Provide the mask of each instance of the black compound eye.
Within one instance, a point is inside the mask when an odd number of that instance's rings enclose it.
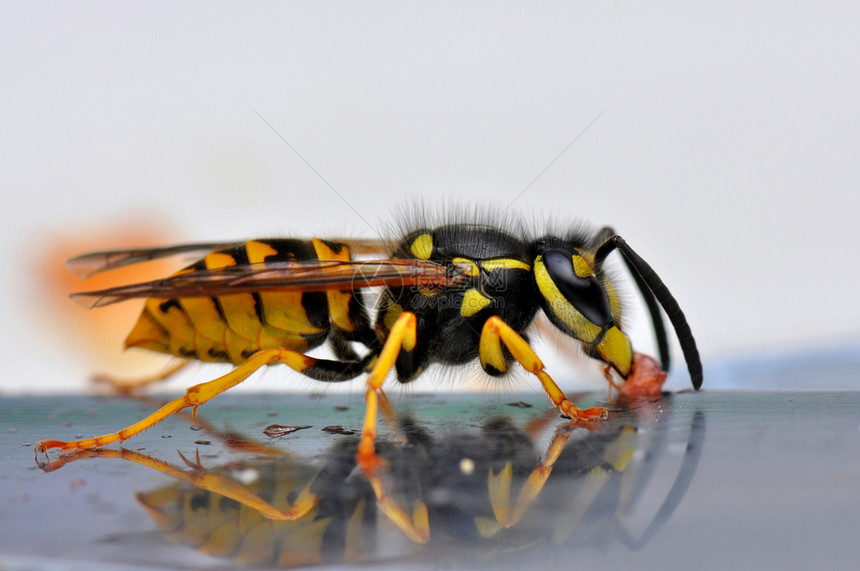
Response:
[[[578,276],[574,270],[571,253],[563,250],[554,249],[543,252],[543,262],[549,276],[565,299],[589,321],[601,327],[613,321],[608,295],[599,280],[593,276],[583,277]]]

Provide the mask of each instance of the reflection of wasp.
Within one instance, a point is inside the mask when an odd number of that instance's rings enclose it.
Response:
[[[657,301],[662,305],[677,332],[695,388],[702,384],[702,371],[694,339],[679,306],[652,268],[610,229],[525,239],[525,231],[505,231],[491,225],[456,223],[438,227],[409,230],[389,249],[381,242],[274,239],[232,244],[197,244],[155,249],[98,252],[70,260],[72,270],[85,275],[133,263],[186,252],[209,251],[203,259],[166,279],[77,295],[82,304],[95,307],[137,297],[148,297],[143,313],[126,340],[127,347],[141,347],[189,359],[232,362],[236,367],[231,372],[212,381],[195,386],[148,417],[117,432],[80,441],[41,441],[37,451],[88,449],[127,439],[182,409],[198,406],[236,385],[265,364],[282,363],[311,378],[329,382],[347,381],[367,371],[367,409],[358,459],[381,501],[385,495],[375,473],[379,459],[374,450],[377,413],[384,379],[393,367],[400,382],[410,382],[432,363],[461,364],[478,358],[484,371],[495,376],[507,373],[514,360],[536,376],[559,413],[576,421],[595,421],[608,415],[603,407],[581,410],[566,398],[522,335],[541,309],[558,329],[579,341],[584,353],[605,363],[605,374],[612,383],[612,370],[626,380],[618,390],[633,397],[641,391],[657,393],[665,376],[652,359],[635,353],[622,327],[622,308],[618,292],[603,268],[607,255],[619,249],[649,307],[657,338],[663,369],[668,368],[668,345]],[[363,305],[363,288],[382,286],[374,321]],[[337,359],[309,357],[305,352],[328,341]],[[355,261],[351,251],[379,255],[390,251],[389,259]],[[364,345],[364,355],[356,353],[353,344]]]
[[[680,501],[697,467],[704,437],[704,418],[696,414],[686,430],[672,419],[673,411],[665,400],[619,416],[596,432],[573,431],[567,426],[547,435],[539,419],[524,431],[508,418],[494,418],[478,428],[457,428],[457,438],[448,438],[405,417],[398,420],[399,441],[379,440],[377,450],[388,466],[386,476],[391,496],[402,503],[426,502],[431,540],[421,549],[395,530],[375,506],[373,488],[355,472],[358,438],[346,437],[312,458],[269,452],[264,456],[253,443],[230,434],[231,445],[256,452],[232,458],[224,467],[205,469],[198,458],[187,470],[131,450],[80,451],[75,457],[121,458],[155,469],[179,481],[138,495],[138,499],[167,538],[213,556],[229,558],[243,565],[286,566],[346,562],[380,563],[389,558],[431,561],[436,565],[473,566],[481,561],[489,568],[504,562],[534,563],[537,552],[544,561],[570,556],[572,549],[612,538],[632,548],[640,547],[664,524]],[[659,501],[642,502],[643,494],[659,489],[666,495],[659,510]],[[683,457],[665,452],[677,449],[683,434],[689,432]],[[552,437],[541,461],[537,442]]]

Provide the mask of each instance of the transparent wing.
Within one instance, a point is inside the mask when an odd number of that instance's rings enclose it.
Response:
[[[173,298],[186,297],[204,297],[247,292],[280,291],[311,291],[342,290],[386,286],[419,286],[434,289],[454,286],[466,277],[469,269],[454,265],[450,267],[423,260],[395,260],[274,262],[238,265],[215,269],[187,270],[163,279],[94,291],[72,294],[72,299],[82,306],[89,308],[99,307],[134,298],[153,297]]]
[[[205,242],[183,244],[161,247],[130,249],[107,250],[88,253],[69,259],[66,264],[71,273],[80,278],[84,279],[98,273],[130,265],[183,254],[200,254],[242,246],[243,242]],[[387,254],[390,250],[390,244],[386,241],[379,239],[354,239],[350,240],[331,240],[349,246],[354,255],[378,255]]]
[[[107,250],[88,253],[67,260],[66,265],[70,272],[80,278],[87,278],[95,274],[125,266],[148,261],[182,254],[199,253],[225,249],[237,246],[242,242],[228,243],[203,243],[183,244],[164,247],[129,249]]]

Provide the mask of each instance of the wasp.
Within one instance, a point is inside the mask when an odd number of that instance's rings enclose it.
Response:
[[[605,376],[622,394],[658,390],[669,366],[668,342],[659,306],[666,312],[677,334],[695,388],[702,386],[702,367],[692,332],[680,307],[655,271],[610,227],[594,232],[580,228],[530,237],[528,231],[497,220],[414,226],[403,230],[395,241],[263,239],[237,243],[191,244],[149,249],[102,251],[69,260],[71,270],[83,276],[130,264],[178,254],[205,253],[202,259],[164,279],[72,295],[81,305],[97,307],[134,298],[146,298],[144,309],[125,342],[127,347],[138,347],[192,360],[233,363],[234,369],[219,378],[194,386],[144,419],[113,433],[75,441],[42,440],[36,451],[93,449],[127,439],[189,406],[195,415],[199,406],[240,383],[263,366],[282,363],[308,377],[325,382],[344,382],[367,372],[365,417],[357,463],[372,480],[380,502],[386,497],[376,471],[380,461],[374,446],[379,408],[389,409],[381,385],[393,368],[400,383],[409,383],[432,364],[458,365],[477,360],[489,376],[507,375],[516,362],[537,378],[558,413],[577,422],[595,422],[608,417],[606,407],[579,408],[559,389],[526,339],[526,331],[541,311],[555,327],[578,342],[585,354],[604,363]],[[661,365],[634,351],[622,324],[623,306],[616,286],[603,264],[616,249],[621,254],[648,306],[658,342]],[[311,357],[307,352],[328,342],[334,359]],[[374,308],[369,310],[364,298],[368,288],[382,288]]]

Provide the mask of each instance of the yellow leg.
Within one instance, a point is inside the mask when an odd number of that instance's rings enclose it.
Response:
[[[527,512],[541,492],[568,440],[571,432],[568,427],[555,434],[542,461],[535,467],[523,485],[512,508],[511,503],[511,487],[513,476],[512,465],[509,461],[497,475],[490,469],[488,479],[488,489],[492,508],[497,522],[496,526],[485,525],[485,529],[490,531],[489,535],[501,528],[507,528],[517,524]],[[575,507],[576,517],[571,517],[569,512],[565,512],[565,520],[574,527],[594,501],[598,492],[603,488],[611,474],[604,466],[598,465],[590,471],[571,505]],[[603,458],[616,471],[623,472],[632,457],[635,443],[635,430],[631,427],[625,427],[614,442],[605,450]],[[572,529],[566,532],[559,526],[552,535],[567,537]]]
[[[582,484],[569,504],[570,508],[561,512],[561,516],[555,523],[551,540],[554,545],[562,544],[574,533],[599,494],[615,473],[624,472],[633,456],[636,446],[636,430],[631,426],[625,426],[617,437],[604,451],[603,458],[606,464],[593,467],[584,477]],[[607,464],[613,468],[608,470]]]
[[[136,379],[119,379],[109,375],[103,374],[95,374],[92,379],[93,383],[103,385],[108,385],[116,394],[125,395],[131,394],[147,386],[167,379],[186,367],[192,362],[189,360],[183,360],[160,373],[147,377]]]
[[[383,469],[383,461],[376,453],[375,449],[378,409],[380,405],[387,407],[387,401],[382,393],[381,388],[386,377],[393,367],[401,350],[412,351],[416,341],[416,316],[409,312],[403,312],[391,328],[388,338],[372,371],[367,379],[366,410],[362,434],[356,458],[358,466],[362,469],[376,495],[378,505],[382,512],[413,541],[426,544],[430,536],[428,513],[425,503],[416,499],[411,516],[398,505],[383,487],[382,479],[380,473]]]
[[[529,509],[542,490],[553,469],[555,463],[568,441],[570,430],[564,430],[556,434],[550,444],[544,459],[535,467],[522,487],[512,508],[510,503],[513,472],[512,465],[509,461],[499,474],[494,474],[491,467],[488,478],[488,487],[490,499],[495,518],[500,526],[506,528],[515,525]]]
[[[281,362],[300,372],[314,364],[317,360],[294,351],[280,348],[257,352],[231,372],[214,380],[191,387],[187,390],[186,395],[168,403],[148,417],[117,432],[82,440],[70,441],[46,440],[39,443],[36,448],[36,453],[46,453],[50,448],[64,451],[98,448],[117,441],[123,441],[153,426],[179,411],[193,406],[193,414],[196,420],[196,411],[199,406],[242,382],[261,367],[271,362]]]
[[[416,340],[416,320],[415,315],[409,312],[403,312],[391,328],[388,338],[366,382],[366,412],[361,439],[358,451],[358,461],[363,470],[368,471],[374,470],[380,459],[375,453],[375,446],[377,415],[382,384],[394,365],[401,350],[410,351],[414,348]],[[387,401],[383,394],[383,407],[387,406]]]
[[[65,458],[65,463],[80,459],[93,457],[121,459],[139,464],[181,481],[187,482],[198,488],[219,494],[234,500],[257,511],[268,519],[294,521],[301,518],[309,512],[318,504],[321,497],[310,491],[314,478],[299,494],[288,510],[280,510],[254,493],[245,486],[235,481],[213,473],[207,473],[200,463],[199,454],[195,462],[190,462],[180,454],[184,462],[193,469],[189,473],[163,461],[131,450],[108,450],[85,450]],[[51,469],[57,469],[56,465]]]
[[[171,466],[167,465],[171,470],[168,474],[182,480],[187,481],[198,488],[219,494],[234,500],[257,511],[266,518],[276,520],[294,521],[303,517],[319,503],[321,496],[315,494],[310,491],[315,479],[311,480],[299,494],[290,508],[286,510],[280,510],[254,493],[244,485],[220,475],[206,472],[200,463],[199,452],[195,463],[191,463],[180,454],[184,462],[194,469],[190,472],[179,471]],[[140,462],[144,459],[154,462],[161,462],[142,455],[123,458],[163,471],[158,466],[152,466],[148,461]],[[131,451],[121,450],[124,455]],[[114,452],[112,451],[97,451],[101,452]],[[181,475],[177,475],[177,470]]]
[[[570,402],[559,387],[544,370],[544,365],[532,349],[524,339],[498,316],[492,316],[486,321],[481,334],[479,350],[482,366],[490,365],[503,372],[506,366],[501,346],[502,341],[514,358],[528,371],[537,376],[550,399],[562,415],[576,421],[594,421],[608,418],[608,411],[602,407],[595,407],[587,409],[580,409]]]

